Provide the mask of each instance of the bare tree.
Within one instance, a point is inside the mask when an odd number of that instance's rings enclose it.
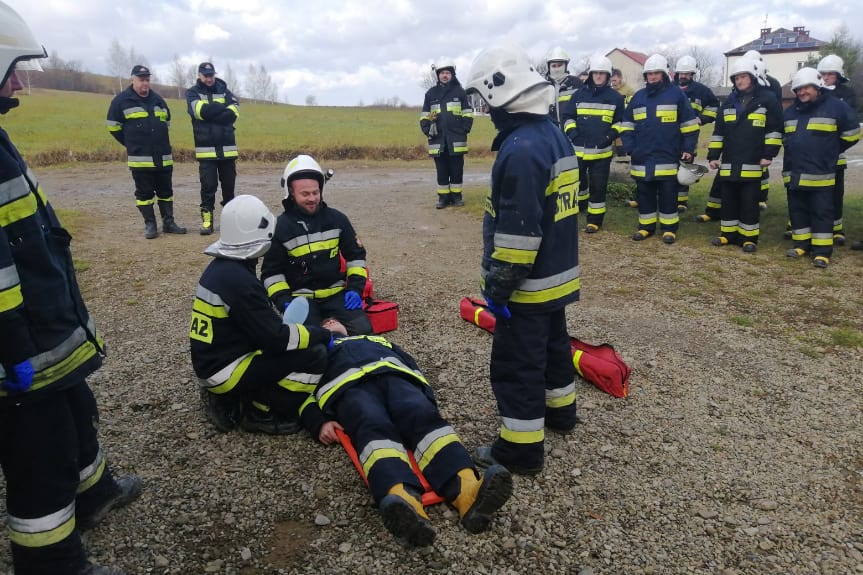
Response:
[[[317,100],[315,95],[311,94],[310,94],[306,96],[305,101],[305,105],[308,106],[317,106]]]
[[[126,80],[129,76],[133,66],[139,64],[149,66],[147,59],[136,51],[132,45],[127,51],[115,37],[109,46],[108,61],[108,70],[110,75],[118,80],[119,90],[122,90]],[[151,80],[156,83],[156,75],[152,74]]]
[[[242,93],[241,87],[235,74],[229,62],[219,75],[225,82],[230,90],[238,97],[245,94]]]
[[[177,98],[181,100],[184,96],[186,88],[193,83],[189,81],[189,66],[182,61],[176,53],[174,55],[169,74],[169,82],[177,87]]]
[[[245,84],[245,96],[253,101],[273,101],[276,90],[271,77],[263,64],[256,68],[253,64],[250,64],[247,73]]]
[[[437,75],[435,71],[435,67],[433,64],[428,71],[423,75],[419,85],[422,88],[427,91],[436,85],[437,85],[438,81]]]

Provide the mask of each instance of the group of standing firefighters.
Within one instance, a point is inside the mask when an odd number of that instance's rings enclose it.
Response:
[[[631,239],[639,242],[660,232],[664,244],[676,243],[681,214],[688,209],[689,186],[708,170],[705,166],[693,165],[701,126],[715,122],[707,153],[709,168],[718,171],[708,194],[705,212],[694,217],[696,223],[719,222],[719,235],[710,239],[713,246],[737,245],[746,253],[756,252],[760,233],[760,212],[767,207],[770,166],[784,144],[782,174],[788,197],[789,221],[785,236],[794,242],[785,255],[795,258],[810,256],[816,267],[828,267],[834,246],[846,244],[843,219],[845,151],[860,138],[855,96],[844,73],[842,59],[835,55],[823,56],[816,68],[804,67],[795,73],[790,86],[797,99],[783,111],[781,86],[768,72],[760,53],[750,50],[732,64],[729,76],[734,88],[722,103],[708,87],[697,81],[699,71],[695,57],[683,55],[672,68],[662,54],[648,56],[643,67],[644,87],[633,94],[607,56],[591,56],[582,81],[568,72],[569,56],[558,46],[546,54],[547,78],[556,93],[548,114],[570,139],[580,168],[578,206],[586,215],[585,233],[594,234],[601,229],[607,209],[607,187],[614,152],[630,156],[630,174],[636,185],[635,198],[627,203],[638,208],[638,227]],[[443,60],[436,68],[439,82],[426,93],[420,124],[437,167],[438,208],[462,204],[463,155],[467,152],[466,138],[473,121],[464,90],[456,78],[454,65]],[[863,241],[855,241],[851,249],[863,249]]]
[[[409,545],[430,545],[436,536],[422,502],[422,485],[408,463],[411,455],[435,491],[458,510],[460,524],[471,533],[484,532],[513,491],[512,474],[535,475],[543,471],[545,431],[569,435],[577,425],[574,373],[565,307],[579,299],[578,211],[587,209],[586,234],[600,231],[606,211],[606,189],[616,140],[620,138],[636,181],[639,224],[632,240],[641,241],[661,231],[663,243],[674,244],[686,193],[677,176],[693,160],[700,123],[717,122],[707,156],[720,181],[720,245],[737,244],[750,253],[757,244],[761,180],[783,143],[794,257],[812,254],[816,266],[826,267],[834,239],[841,235],[840,154],[860,138],[860,128],[840,89],[846,79],[835,55],[796,73],[791,83],[798,100],[783,113],[758,55],[743,58],[730,73],[736,89],[722,106],[695,78],[694,60],[680,59],[674,85],[665,57],[653,54],[644,65],[645,87],[625,100],[619,78],[606,57],[592,57],[584,82],[568,74],[565,51],[551,50],[547,77],[540,76],[523,49],[510,46],[485,49],[476,58],[464,89],[448,60],[436,66],[437,83],[426,96],[420,122],[436,164],[439,208],[463,205],[463,162],[473,118],[468,93],[482,97],[498,133],[491,148],[496,151],[482,229],[481,291],[496,320],[489,375],[501,425],[493,443],[469,453],[438,409],[431,386],[410,354],[374,333],[363,311],[368,275],[365,250],[349,219],[321,199],[328,175],[310,155],[290,159],[282,176],[284,212],[277,218],[256,196],[234,195],[237,150],[233,132],[240,105],[209,61],[199,64],[197,83],[186,91],[201,182],[201,235],[214,233],[215,192],[221,182],[223,206],[219,238],[204,251],[213,258],[197,283],[189,330],[191,357],[207,419],[221,432],[242,429],[285,436],[305,428],[323,444],[335,443],[344,431],[350,435],[386,528]],[[143,483],[134,475],[114,479],[97,438],[98,408],[85,378],[99,368],[106,349],[81,297],[69,248],[71,240],[36,179],[5,132],[0,130],[0,407],[5,438],[0,453],[6,484],[7,525],[16,574],[122,575],[121,570],[89,564],[79,535],[140,495]],[[168,105],[150,87],[150,69],[135,65],[130,86],[114,98],[108,112],[108,130],[126,149],[147,239],[157,238],[156,205],[166,234],[187,233],[174,219]],[[14,93],[23,88],[15,70],[30,69],[47,54],[18,14],[0,1],[0,114],[18,106]]]

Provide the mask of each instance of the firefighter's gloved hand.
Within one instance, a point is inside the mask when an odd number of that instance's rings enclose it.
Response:
[[[492,299],[486,298],[488,310],[493,313],[496,317],[500,317],[504,319],[511,319],[511,313],[506,304],[497,304]]]
[[[351,290],[347,290],[344,295],[344,305],[346,310],[356,310],[362,308],[362,300],[360,296],[357,292]]]
[[[11,394],[15,394],[25,392],[31,387],[34,375],[34,369],[29,359],[10,367],[6,367],[6,378],[3,384],[3,388]]]
[[[432,122],[429,128],[428,136],[431,138],[438,136],[438,130],[436,122]]]
[[[328,352],[333,350],[335,346],[335,342],[334,337],[331,332],[330,338],[327,344],[327,348]]]

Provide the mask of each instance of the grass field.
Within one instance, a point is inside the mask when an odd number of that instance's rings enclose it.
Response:
[[[237,140],[244,160],[281,161],[297,153],[308,153],[326,159],[427,159],[426,141],[419,128],[419,110],[415,108],[397,108],[311,107],[284,105],[241,103],[241,115],[237,125]],[[20,95],[21,106],[3,118],[0,125],[9,132],[18,147],[32,165],[44,165],[79,160],[119,160],[125,157],[123,149],[105,129],[105,117],[112,97],[106,95],[48,90],[34,90],[32,96]],[[171,137],[177,161],[191,160],[193,147],[191,123],[184,100],[166,99],[172,114]],[[472,155],[490,157],[489,147],[494,136],[494,130],[488,117],[478,116],[469,140]]]

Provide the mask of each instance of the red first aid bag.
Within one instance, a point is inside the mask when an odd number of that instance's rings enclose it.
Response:
[[[617,397],[627,397],[629,392],[629,381],[631,369],[610,344],[592,345],[570,336],[570,343],[574,366],[580,376],[603,391]],[[460,314],[463,319],[474,324],[491,333],[495,331],[496,317],[487,309],[485,300],[463,297],[460,303]]]

